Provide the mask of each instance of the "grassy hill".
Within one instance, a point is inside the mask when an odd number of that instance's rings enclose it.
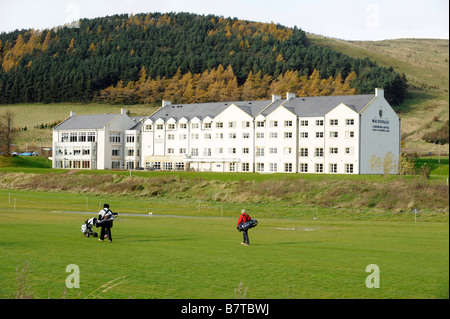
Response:
[[[429,39],[404,39],[377,41],[347,41],[307,34],[307,38],[311,44],[323,46],[343,53],[349,56],[359,58],[368,58],[376,61],[383,67],[391,66],[399,73],[405,73],[409,86],[406,100],[398,108],[402,123],[403,150],[407,152],[424,154],[431,152],[436,156],[439,151],[444,154],[449,152],[449,144],[441,145],[425,142],[422,138],[425,133],[437,131],[449,117],[449,40]],[[117,105],[69,103],[45,104],[30,104],[0,105],[0,112],[7,108],[13,108],[17,115],[15,121],[16,127],[20,130],[16,140],[17,147],[21,150],[51,145],[51,129],[40,129],[35,127],[67,118],[71,110],[79,114],[119,113],[121,108],[127,109],[131,115],[149,115],[158,108],[160,104],[138,105]]]
[[[432,152],[437,154],[440,148],[441,152],[449,152],[449,144],[441,146],[423,141],[422,136],[428,132],[435,131],[444,124],[449,117],[449,40],[433,39],[402,39],[378,41],[347,41],[310,34],[306,34],[311,43],[327,47],[353,57],[362,58],[366,57],[376,61],[383,66],[392,66],[397,72],[405,74],[409,85],[407,97],[400,107],[401,113],[399,114],[402,119],[402,136],[404,140],[404,151],[421,153]]]

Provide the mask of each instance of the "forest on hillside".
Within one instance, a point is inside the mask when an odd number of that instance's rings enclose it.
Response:
[[[304,96],[355,94],[372,94],[375,87],[384,87],[387,100],[393,105],[399,105],[405,97],[407,85],[405,76],[397,73],[391,68],[385,68],[370,60],[353,58],[333,50],[316,45],[310,45],[304,31],[297,28],[288,28],[278,24],[260,23],[209,15],[199,15],[187,13],[149,13],[132,15],[125,14],[93,19],[80,19],[78,28],[67,26],[39,31],[31,29],[0,34],[0,104],[44,102],[79,102],[88,103],[93,101],[118,104],[149,103],[169,99],[176,103],[228,100],[252,100],[269,98],[270,94],[283,94],[288,91]]]

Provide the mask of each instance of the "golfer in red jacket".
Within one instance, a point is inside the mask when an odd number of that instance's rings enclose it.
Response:
[[[239,227],[239,224],[244,223],[252,219],[251,218],[246,212],[245,209],[242,209],[241,214],[239,217],[237,224]],[[245,246],[249,246],[249,239],[248,234],[248,230],[249,229],[241,231],[243,232],[243,241],[241,244]]]

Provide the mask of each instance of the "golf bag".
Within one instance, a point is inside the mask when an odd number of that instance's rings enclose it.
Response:
[[[85,222],[81,227],[81,231],[84,235],[86,237],[90,237],[91,235],[95,237],[99,236],[98,235],[98,233],[92,230],[93,226],[97,226],[97,217],[96,219],[95,217],[90,219],[85,221]]]
[[[106,214],[105,214],[102,220],[97,220],[96,226],[99,227],[103,224],[109,222],[110,222],[110,226],[112,229],[113,225],[113,221],[118,214],[119,213],[114,213],[110,211]]]
[[[242,223],[240,223],[237,227],[238,231],[242,231],[247,230],[249,229],[257,226],[258,222],[256,219],[253,219],[246,222]]]

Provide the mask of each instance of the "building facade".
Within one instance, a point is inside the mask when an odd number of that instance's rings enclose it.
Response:
[[[398,162],[400,155],[400,119],[386,100],[382,89],[376,89],[374,95],[330,96],[326,97],[298,97],[287,92],[285,100],[274,94],[271,100],[184,104],[173,105],[168,101],[163,101],[162,107],[150,116],[134,121],[123,114],[128,119],[117,117],[102,128],[96,128],[99,141],[95,147],[97,165],[74,164],[74,154],[69,157],[60,153],[70,146],[79,146],[70,142],[75,130],[82,131],[73,125],[66,127],[62,123],[54,129],[55,167],[100,169],[113,168],[168,170],[186,170],[224,172],[297,173],[359,174],[385,174],[381,165],[374,165],[388,157]],[[124,135],[125,142],[121,144],[121,139],[111,138],[111,134]],[[392,174],[398,173],[396,164],[390,168]],[[63,134],[69,138],[69,142],[63,142]],[[110,141],[118,141],[116,145]]]

